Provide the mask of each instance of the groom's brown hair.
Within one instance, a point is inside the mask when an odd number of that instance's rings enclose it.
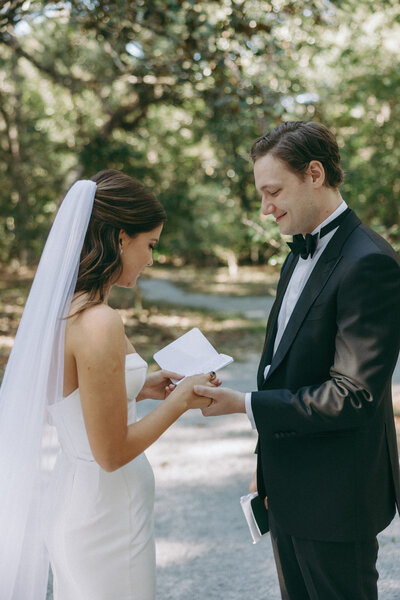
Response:
[[[253,162],[269,153],[284,162],[290,170],[291,170],[302,179],[311,160],[319,160],[323,166],[325,171],[325,183],[327,187],[337,188],[342,184],[344,176],[340,163],[340,152],[335,136],[328,128],[317,122],[292,121],[283,123],[268,133],[260,137],[253,143],[250,153]]]

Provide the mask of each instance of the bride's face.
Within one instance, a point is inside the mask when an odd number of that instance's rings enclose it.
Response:
[[[120,243],[122,266],[122,272],[115,284],[120,286],[129,288],[134,287],[137,279],[146,266],[151,266],[153,262],[152,252],[159,240],[163,224],[150,231],[141,233],[131,238],[122,230],[119,237]]]

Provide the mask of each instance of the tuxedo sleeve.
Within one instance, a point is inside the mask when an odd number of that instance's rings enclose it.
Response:
[[[306,385],[294,391],[287,389],[269,389],[252,393],[252,408],[257,430],[267,437],[309,435],[332,431],[362,428],[372,417],[388,391],[397,358],[400,341],[399,323],[400,305],[400,267],[394,256],[377,252],[355,260],[344,272],[336,288],[336,328],[334,360],[329,369],[330,378],[317,385]],[[299,360],[308,360],[305,348],[303,355]],[[323,339],[317,342],[323,344]]]

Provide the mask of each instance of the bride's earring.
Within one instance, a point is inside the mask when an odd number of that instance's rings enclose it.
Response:
[[[122,240],[120,240],[120,255],[124,254],[123,253],[122,244]]]

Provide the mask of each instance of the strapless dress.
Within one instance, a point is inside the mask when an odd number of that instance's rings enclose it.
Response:
[[[145,455],[141,454],[129,463],[113,472],[106,472],[96,463],[90,448],[83,417],[78,389],[49,408],[52,424],[56,427],[61,448],[52,476],[45,507],[45,538],[53,574],[54,600],[155,600],[155,551],[153,522],[154,480],[152,469]],[[136,353],[126,355],[126,384],[128,399],[128,424],[136,422],[136,397],[144,385],[148,364]]]

